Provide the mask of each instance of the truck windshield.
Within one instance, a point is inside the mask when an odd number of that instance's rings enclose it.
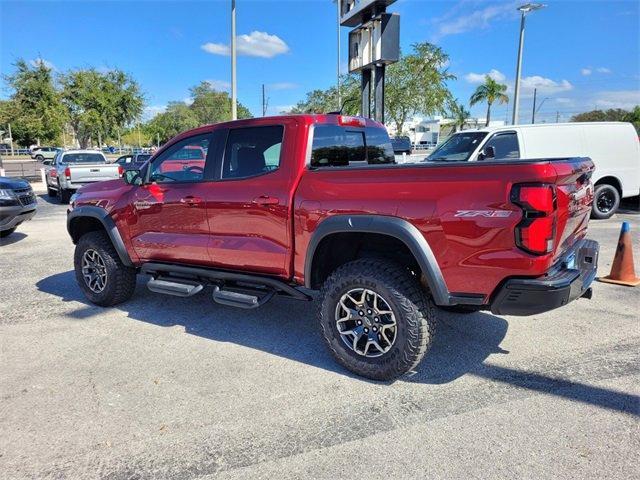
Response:
[[[98,153],[70,153],[63,156],[62,163],[105,163],[105,157]]]
[[[450,138],[436,148],[426,159],[426,161],[467,161],[480,143],[486,136],[487,132],[462,132],[451,136]]]

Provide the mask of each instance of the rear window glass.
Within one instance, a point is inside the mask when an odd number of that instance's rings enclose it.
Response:
[[[346,166],[365,166],[369,164],[386,164],[396,162],[392,146],[385,129],[370,127],[363,129],[354,129],[333,125],[319,125],[315,127],[312,148],[311,167]]]
[[[64,155],[62,159],[62,163],[105,163],[106,161],[105,157],[101,154],[97,153],[70,153]]]

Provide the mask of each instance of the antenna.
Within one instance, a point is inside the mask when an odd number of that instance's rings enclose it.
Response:
[[[344,108],[347,104],[357,101],[357,99],[355,98],[348,98],[350,99],[345,99],[345,101],[343,102],[341,107],[339,111],[335,111],[327,112],[327,114],[332,115],[342,115]]]

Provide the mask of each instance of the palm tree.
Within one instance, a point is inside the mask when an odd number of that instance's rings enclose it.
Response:
[[[485,76],[485,83],[479,86],[470,98],[470,105],[472,106],[478,103],[485,102],[488,104],[486,121],[486,126],[488,126],[490,121],[491,107],[493,103],[503,104],[508,102],[509,100],[508,96],[504,93],[507,89],[507,85],[501,84],[489,76]]]
[[[466,122],[470,117],[470,112],[466,110],[463,104],[458,102],[458,99],[451,102],[449,108],[451,117],[454,121],[454,126],[456,132],[463,129]]]

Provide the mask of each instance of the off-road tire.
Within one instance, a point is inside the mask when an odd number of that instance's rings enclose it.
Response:
[[[56,193],[58,201],[62,204],[68,204],[70,199],[71,195],[69,191],[62,188],[58,182],[58,189]]]
[[[40,162],[42,162],[44,159],[45,158],[41,155],[36,155],[35,159]]]
[[[614,186],[607,184],[596,185],[594,192],[594,197],[591,215],[591,218],[598,219],[609,219],[617,210],[620,203],[620,195],[618,191]],[[598,206],[598,200],[601,195],[609,195],[613,200],[613,204],[608,211],[601,211]]]
[[[97,305],[105,307],[117,305],[130,299],[134,292],[136,284],[136,270],[123,264],[109,238],[105,232],[95,231],[83,235],[79,240],[76,246],[74,256],[74,264],[76,281],[89,301]],[[82,272],[82,259],[84,254],[89,248],[97,251],[102,258],[106,267],[107,279],[104,290],[99,293],[92,291],[85,282]]]
[[[431,296],[423,290],[419,281],[405,268],[394,262],[378,259],[361,259],[344,264],[333,272],[325,282],[322,289],[319,310],[319,320],[322,336],[328,348],[337,361],[347,369],[366,378],[383,381],[395,379],[414,369],[420,363],[430,346],[435,333],[436,311]],[[378,357],[371,358],[360,355],[349,348],[343,341],[336,325],[335,314],[337,305],[343,294],[354,288],[366,288],[374,291],[383,297],[394,313],[397,324],[396,338],[389,351]]]
[[[0,231],[0,238],[5,238],[15,232],[16,228],[16,227],[6,230],[2,231]]]

